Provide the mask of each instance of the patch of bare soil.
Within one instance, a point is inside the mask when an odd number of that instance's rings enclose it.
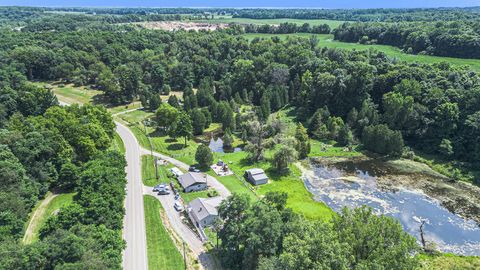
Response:
[[[218,23],[209,23],[195,22],[173,21],[157,21],[153,22],[141,22],[133,23],[148,29],[159,30],[173,31],[182,29],[187,31],[191,30],[198,31],[202,30],[213,31],[219,29],[224,29],[228,27],[228,24]]]
[[[480,187],[464,182],[453,182],[449,178],[438,173],[429,168],[427,165],[409,160],[400,159],[395,161],[373,159],[365,157],[357,158],[317,158],[313,161],[325,165],[332,165],[347,172],[352,174],[359,170],[368,172],[371,176],[375,176],[380,187],[389,190],[395,190],[401,187],[420,190],[429,196],[437,200],[446,208],[451,212],[459,215],[465,218],[474,220],[480,225]]]

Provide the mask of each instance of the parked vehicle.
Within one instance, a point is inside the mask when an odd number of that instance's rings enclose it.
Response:
[[[153,191],[156,192],[157,192],[162,189],[168,189],[168,185],[166,184],[159,184],[155,186],[154,185]]]
[[[174,205],[174,208],[179,212],[180,212],[184,211],[184,207],[182,205],[179,201],[176,201]]]
[[[189,169],[190,172],[199,172],[201,171],[194,166],[190,166]]]
[[[176,193],[175,196],[175,200],[178,200],[180,198],[180,194],[178,193]]]
[[[161,189],[158,191],[158,195],[166,195],[170,194],[170,191],[167,189]]]

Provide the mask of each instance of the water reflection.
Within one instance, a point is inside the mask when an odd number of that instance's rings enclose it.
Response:
[[[400,221],[406,231],[419,239],[419,227],[422,220],[426,221],[424,229],[426,239],[435,243],[438,249],[442,251],[465,255],[480,255],[480,229],[476,222],[470,220],[466,220],[461,217],[450,212],[435,200],[418,191],[403,189],[395,191],[384,191],[377,187],[375,177],[370,176],[367,172],[357,171],[356,176],[345,176],[343,172],[335,168],[327,168],[323,166],[315,166],[313,170],[313,175],[305,176],[305,184],[307,188],[314,196],[316,200],[320,200],[326,203],[334,210],[338,212],[344,207],[354,208],[363,205],[371,206],[377,214],[383,214],[394,217]]]
[[[237,152],[242,151],[242,149],[238,147],[235,148],[230,151],[224,151],[227,149],[224,149],[223,144],[223,140],[219,137],[215,139],[212,135],[210,142],[209,143],[209,147],[213,153],[214,152],[222,153],[229,152]]]

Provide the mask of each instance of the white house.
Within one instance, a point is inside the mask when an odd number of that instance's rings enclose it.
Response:
[[[200,229],[212,225],[218,217],[218,208],[223,199],[222,197],[218,196],[219,197],[207,198],[198,198],[192,201],[188,205],[188,213],[190,218],[196,227]]]
[[[248,181],[254,185],[259,185],[268,183],[268,178],[263,169],[255,168],[253,168],[245,171],[245,175]]]
[[[178,180],[184,191],[185,192],[189,193],[188,192],[204,190],[208,188],[207,183],[207,177],[204,173],[189,172],[178,176]]]

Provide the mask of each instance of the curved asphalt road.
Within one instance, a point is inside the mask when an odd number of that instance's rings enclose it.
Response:
[[[124,218],[123,238],[126,242],[126,248],[123,254],[123,269],[128,270],[144,270],[148,269],[146,245],[146,235],[144,211],[143,196],[143,186],[141,178],[141,167],[140,158],[141,152],[138,141],[130,130],[120,123],[116,122],[117,132],[123,141],[126,151],[125,157],[127,162],[126,172],[127,174],[126,199],[125,204],[126,214]]]

